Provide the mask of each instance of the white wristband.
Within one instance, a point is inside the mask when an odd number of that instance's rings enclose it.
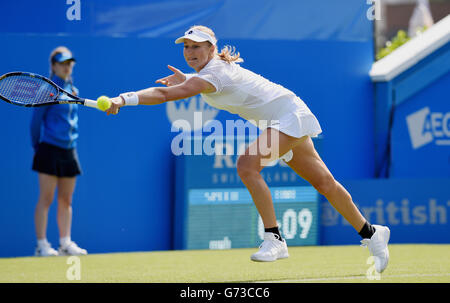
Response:
[[[125,103],[125,105],[130,106],[134,106],[139,104],[139,98],[137,94],[138,93],[132,92],[127,92],[129,93],[124,93],[119,95],[124,99]]]

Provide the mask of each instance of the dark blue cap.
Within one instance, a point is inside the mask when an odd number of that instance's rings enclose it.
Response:
[[[61,63],[62,62],[70,60],[75,61],[76,61],[74,57],[70,53],[66,52],[62,52],[64,53],[58,53],[52,57],[51,61],[53,62],[51,63],[57,62]]]

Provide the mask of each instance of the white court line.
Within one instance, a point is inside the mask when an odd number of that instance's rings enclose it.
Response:
[[[255,283],[281,283],[286,282],[284,283],[295,282],[317,282],[324,281],[343,280],[366,279],[370,281],[364,274],[359,276],[354,276],[332,277],[316,278],[294,279],[275,280],[253,281]],[[381,279],[376,281],[383,281],[383,278],[387,278],[416,277],[439,277],[450,276],[450,273],[438,273],[434,274],[411,274],[389,275],[385,275],[381,274]]]

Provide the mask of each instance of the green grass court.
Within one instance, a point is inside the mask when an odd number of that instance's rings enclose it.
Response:
[[[68,257],[53,257],[41,258],[33,257],[0,259],[0,282],[70,282],[95,282],[99,283],[118,282],[229,282],[282,282],[299,283],[303,282],[324,283],[346,282],[357,283],[423,283],[450,283],[450,245],[390,245],[390,264],[379,280],[367,280],[366,273],[372,265],[366,264],[369,254],[368,249],[356,246],[323,246],[289,247],[290,258],[270,263],[257,263],[250,261],[250,256],[256,249],[173,251],[97,254],[80,257],[80,280],[67,280],[66,273],[72,265],[67,263]]]

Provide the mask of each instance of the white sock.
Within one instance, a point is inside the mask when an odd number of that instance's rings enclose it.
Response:
[[[37,242],[38,247],[43,247],[48,245],[48,242],[46,238],[42,239],[38,239]]]
[[[67,246],[71,241],[70,235],[69,237],[64,237],[60,238],[60,246],[63,247]]]

